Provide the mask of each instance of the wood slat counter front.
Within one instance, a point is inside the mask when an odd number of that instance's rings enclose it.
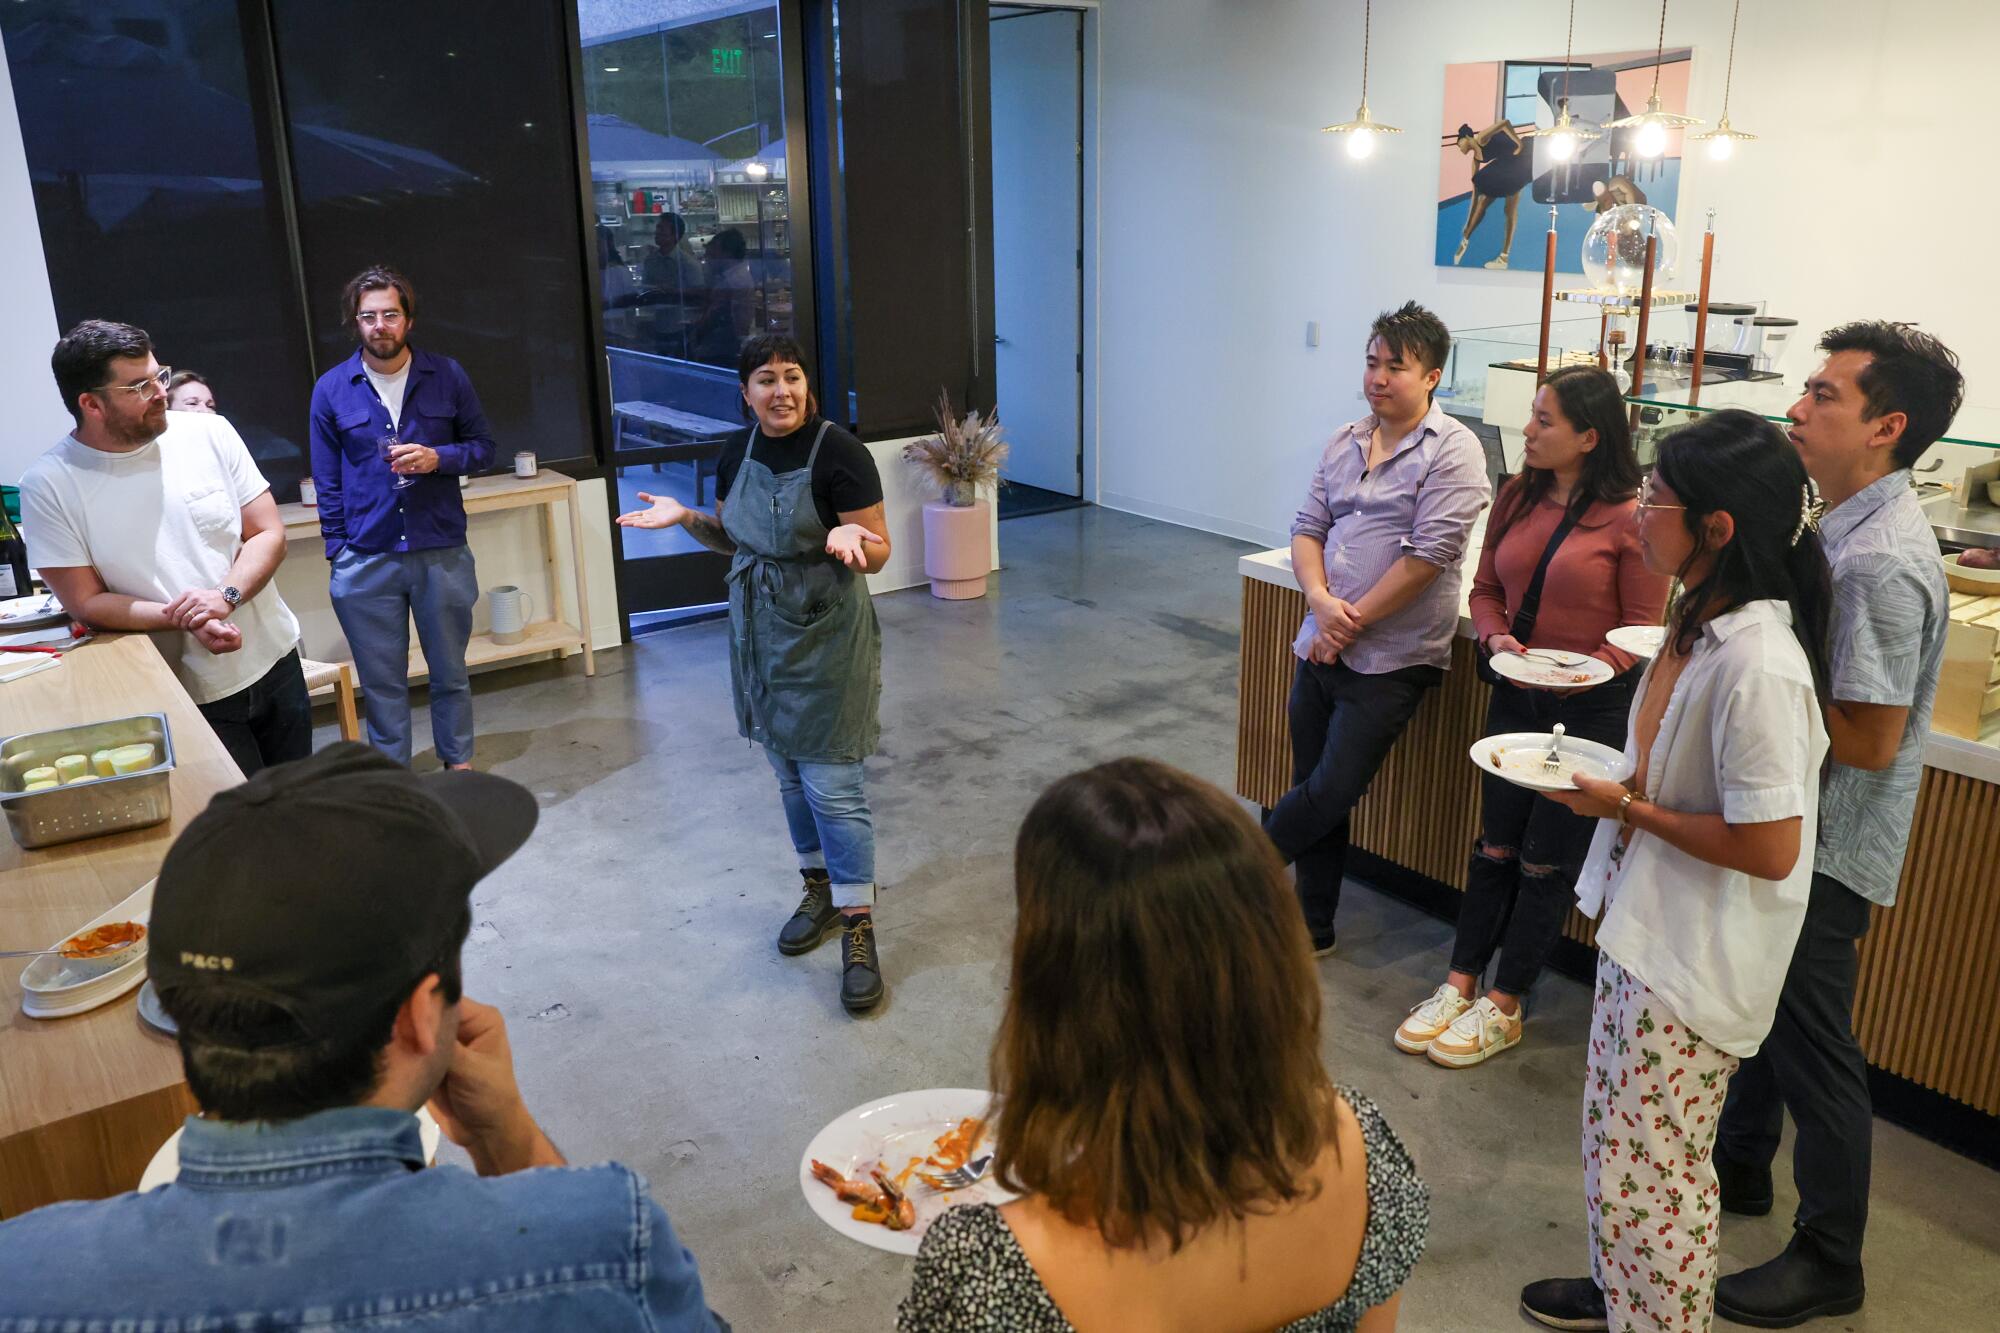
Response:
[[[1872,928],[1862,942],[1855,1029],[1872,1066],[1991,1116],[2000,1116],[2000,744],[2000,727],[1976,742],[1933,732],[1925,749],[1925,770],[1897,904],[1874,912]],[[1440,886],[1461,892],[1480,817],[1480,781],[1467,750],[1483,734],[1489,689],[1476,677],[1469,621],[1462,620],[1444,683],[1426,698],[1352,816],[1353,845]],[[1236,791],[1267,809],[1289,788],[1291,760],[1285,708],[1296,663],[1289,648],[1307,610],[1290,572],[1288,551],[1246,556],[1239,563],[1243,594]],[[1593,925],[1572,908],[1562,933],[1580,946],[1594,944]]]
[[[32,1019],[21,1011],[19,976],[29,960],[0,960],[0,1135],[0,1217],[10,1217],[55,1200],[104,1197],[134,1188],[151,1156],[195,1106],[185,1086],[176,1044],[142,1023],[133,992],[86,1014],[51,1020]],[[67,654],[59,667],[0,686],[0,737],[155,712],[166,714],[177,765],[170,777],[171,818],[155,827],[29,851],[0,835],[0,948],[43,948],[123,899],[155,875],[174,836],[206,807],[214,793],[241,783],[242,774],[148,638],[143,635],[104,636]]]

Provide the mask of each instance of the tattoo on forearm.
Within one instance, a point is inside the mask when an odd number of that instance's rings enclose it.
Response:
[[[698,542],[709,549],[725,555],[734,553],[737,547],[716,518],[705,513],[691,512],[685,525],[685,531]]]

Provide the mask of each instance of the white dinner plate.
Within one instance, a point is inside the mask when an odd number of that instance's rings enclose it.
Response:
[[[838,1200],[833,1189],[813,1176],[810,1163],[816,1159],[851,1178],[867,1179],[870,1168],[880,1165],[893,1178],[913,1157],[924,1158],[933,1151],[935,1140],[967,1118],[986,1116],[991,1104],[991,1093],[979,1089],[937,1088],[895,1094],[862,1104],[838,1116],[812,1139],[799,1163],[800,1186],[812,1211],[837,1232],[861,1243],[893,1253],[915,1257],[925,1230],[946,1208],[967,1202],[1003,1203],[1015,1196],[996,1184],[991,1173],[969,1189],[946,1194],[935,1193],[912,1177],[908,1193],[916,1208],[916,1223],[909,1231],[893,1231],[879,1224],[854,1220],[851,1205]],[[976,1157],[992,1150],[990,1138],[982,1138],[972,1155]]]
[[[1542,764],[1554,738],[1551,733],[1505,733],[1479,739],[1470,749],[1470,756],[1480,769],[1518,786],[1540,792],[1574,791],[1571,774],[1575,772],[1620,782],[1630,777],[1634,768],[1622,752],[1590,740],[1566,735],[1562,740],[1559,758],[1561,766],[1555,774],[1544,773]]]
[[[164,1034],[177,1035],[177,1026],[171,1017],[165,1012],[155,987],[149,978],[141,988],[137,1001],[139,1014],[146,1023]]]
[[[1650,659],[1657,655],[1665,641],[1666,630],[1664,626],[1628,625],[1611,629],[1606,635],[1607,642],[1613,647],[1640,659]]]
[[[1596,685],[1611,679],[1616,674],[1606,662],[1584,654],[1537,648],[1531,656],[1505,652],[1494,654],[1489,663],[1496,674],[1520,684],[1539,687],[1565,689]]]
[[[137,1191],[143,1193],[157,1189],[177,1179],[179,1168],[178,1149],[185,1127],[177,1129],[157,1151],[143,1172]],[[440,1127],[426,1106],[416,1112],[426,1164],[434,1164],[442,1135]]]
[[[70,618],[58,599],[52,594],[46,593],[0,600],[0,628],[8,632],[20,631],[67,623]]]

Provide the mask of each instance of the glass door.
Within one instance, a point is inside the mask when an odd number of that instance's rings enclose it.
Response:
[[[688,506],[713,511],[720,438],[745,424],[736,374],[738,349],[752,335],[794,332],[793,255],[779,7],[732,0],[578,0],[589,163],[596,217],[596,245],[613,418],[613,474],[620,510],[641,507],[640,493],[671,494]],[[634,634],[714,610],[725,601],[726,558],[703,548],[679,530],[614,529],[626,605]]]

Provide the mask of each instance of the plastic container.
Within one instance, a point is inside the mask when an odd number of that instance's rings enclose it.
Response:
[[[169,777],[176,764],[167,720],[162,712],[47,731],[20,734],[0,742],[0,809],[4,809],[9,830],[19,846],[30,850],[161,823],[171,817]],[[140,772],[29,793],[22,791],[26,770],[51,764],[62,755],[85,754],[140,742],[155,746],[159,762]]]

